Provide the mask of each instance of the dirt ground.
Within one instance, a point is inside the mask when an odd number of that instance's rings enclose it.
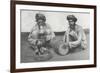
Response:
[[[84,50],[83,50],[79,48],[77,48],[73,51],[72,51],[68,54],[64,56],[62,56],[58,54],[54,51],[54,48],[51,49],[51,50],[53,57],[49,60],[47,61],[64,61],[77,60],[88,60],[89,58],[89,33],[86,33],[88,45],[88,48]],[[33,50],[30,46],[29,42],[27,41],[27,37],[29,33],[25,32],[21,32],[21,53],[20,51],[21,55],[21,63],[37,62],[35,59],[34,61]],[[55,43],[56,45],[55,41],[60,40],[62,39],[62,35],[57,36],[59,35],[57,35],[55,39],[51,41],[54,42],[51,44]]]

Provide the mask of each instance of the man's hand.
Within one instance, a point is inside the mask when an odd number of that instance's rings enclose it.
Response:
[[[68,34],[71,36],[76,40],[78,39],[77,33],[74,31],[72,31]]]
[[[76,44],[71,42],[69,42],[69,47],[71,48],[75,48],[76,46]]]
[[[37,45],[42,45],[42,42],[38,40],[36,44]]]
[[[51,36],[49,35],[46,36],[46,41],[49,41],[51,38]]]
[[[72,30],[69,34],[69,35],[74,36],[76,35],[75,31]]]

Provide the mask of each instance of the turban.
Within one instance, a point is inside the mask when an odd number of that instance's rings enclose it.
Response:
[[[77,20],[77,18],[73,15],[68,15],[67,18],[67,20],[72,20],[76,22]]]
[[[40,19],[44,21],[45,22],[46,21],[46,17],[42,14],[41,13],[37,13],[35,17],[37,22],[39,19],[40,21]]]

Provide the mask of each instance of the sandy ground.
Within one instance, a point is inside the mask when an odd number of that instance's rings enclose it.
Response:
[[[72,51],[68,54],[64,56],[62,56],[58,54],[54,51],[52,50],[55,48],[51,49],[51,50],[53,57],[49,60],[47,61],[65,61],[78,60],[88,60],[89,58],[89,34],[85,35],[87,36],[88,48],[84,50],[83,50],[79,48],[77,48],[73,51]],[[24,33],[26,32],[22,33],[21,34],[21,62],[23,63],[36,62],[36,60],[34,60],[33,51],[33,50],[30,46],[27,40],[28,33]],[[63,37],[61,36],[56,36],[56,38],[52,41],[53,43],[57,40],[61,39]]]

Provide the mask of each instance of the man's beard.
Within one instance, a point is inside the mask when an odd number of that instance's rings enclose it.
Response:
[[[75,29],[75,25],[70,25],[71,30],[72,29]]]
[[[44,23],[38,23],[39,26],[44,26],[46,24]]]

